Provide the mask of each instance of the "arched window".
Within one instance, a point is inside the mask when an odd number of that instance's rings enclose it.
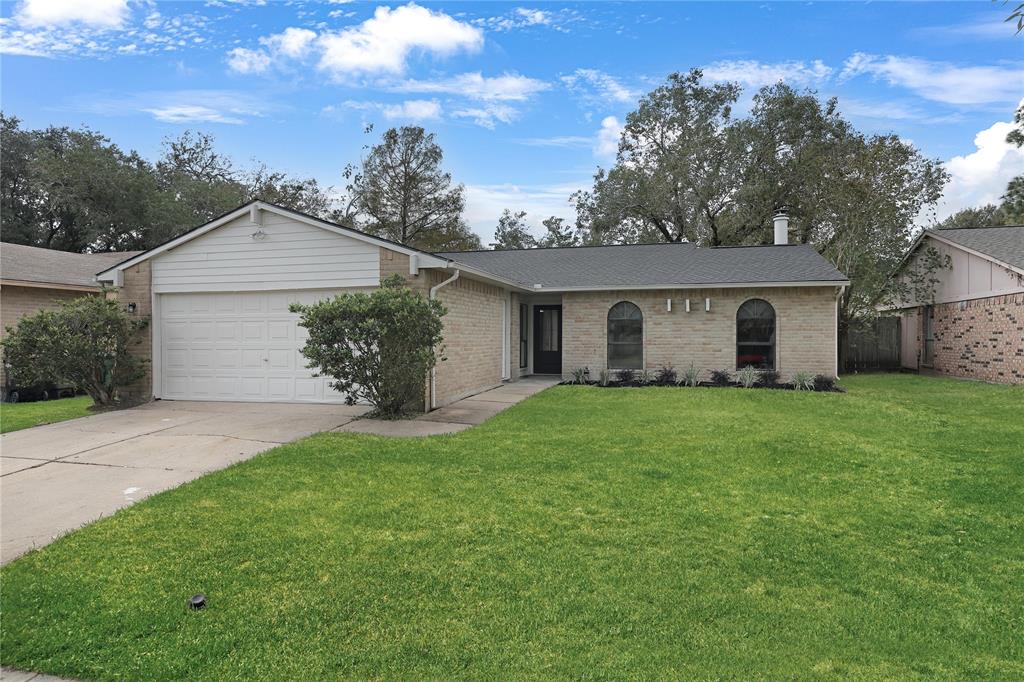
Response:
[[[608,369],[641,369],[643,365],[643,318],[642,313],[636,305],[627,301],[623,301],[616,304],[609,310],[607,327]]]
[[[736,364],[737,369],[747,366],[751,366],[761,369],[774,369],[775,361],[775,311],[769,303],[760,299],[751,299],[742,304],[737,313],[736,328],[737,350]]]

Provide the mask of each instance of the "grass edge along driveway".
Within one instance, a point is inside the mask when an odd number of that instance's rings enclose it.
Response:
[[[78,396],[74,397],[45,401],[11,403],[0,403],[0,433],[7,433],[37,426],[69,420],[91,414],[89,410],[94,401],[88,396]]]
[[[847,378],[848,394],[699,389],[555,387],[464,433],[418,440],[326,433],[285,446],[140,503],[13,562],[2,570],[2,663],[86,679],[405,678],[573,678],[1012,677],[1024,675],[1024,639],[1019,609],[1024,590],[1023,389],[897,375]],[[207,610],[188,613],[184,601],[200,590],[210,596]]]

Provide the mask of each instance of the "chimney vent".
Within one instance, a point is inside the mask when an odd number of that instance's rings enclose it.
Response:
[[[774,245],[784,245],[788,244],[788,240],[789,220],[788,215],[785,211],[779,210],[774,217]]]

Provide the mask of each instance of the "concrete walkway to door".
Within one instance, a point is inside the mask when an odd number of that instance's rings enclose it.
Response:
[[[481,423],[519,402],[543,390],[560,382],[560,378],[553,376],[529,376],[463,399],[412,419],[398,420],[358,419],[337,427],[334,431],[372,434],[385,436],[408,437],[451,434]]]
[[[363,414],[368,408],[337,405],[158,401],[141,406],[13,432],[0,436],[0,563],[8,562],[33,548],[48,544],[58,536],[162,490],[166,490],[286,442],[343,425]]]

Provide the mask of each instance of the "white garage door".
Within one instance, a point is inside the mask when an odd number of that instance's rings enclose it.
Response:
[[[340,293],[335,291],[288,291],[273,292],[162,294],[159,301],[161,397],[167,399],[280,402],[343,402],[345,396],[329,387],[327,378],[314,377],[300,351],[308,334],[297,323],[299,316],[288,311],[291,302],[309,303]]]

